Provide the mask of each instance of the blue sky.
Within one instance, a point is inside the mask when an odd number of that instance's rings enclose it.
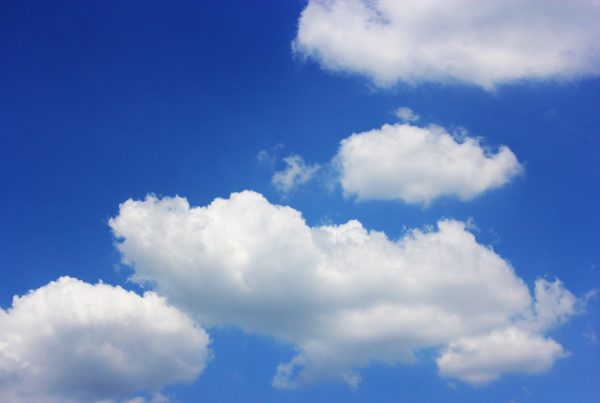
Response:
[[[361,43],[381,31],[361,30],[315,1],[309,15],[306,1],[246,2],[63,2],[7,1],[0,5],[0,246],[1,257],[0,331],[37,349],[0,343],[0,396],[17,401],[19,396],[44,401],[144,398],[186,402],[285,401],[409,402],[426,401],[597,401],[600,357],[598,299],[591,296],[600,286],[600,157],[600,50],[589,36],[599,12],[557,7],[540,13],[524,31],[516,16],[540,5],[535,0],[495,10],[499,31],[485,31],[487,41],[471,43],[475,57],[452,60],[454,50],[423,39],[438,29],[427,24],[404,32],[389,1],[380,1],[378,13],[387,19],[375,50]],[[535,280],[562,281],[563,305],[550,306],[554,325],[541,325],[541,310],[535,307],[532,319],[505,318],[483,330],[466,319],[465,331],[448,340],[419,333],[410,346],[399,340],[397,346],[414,351],[413,363],[378,342],[364,352],[350,336],[349,350],[318,361],[311,356],[312,341],[336,344],[343,340],[318,329],[317,315],[351,326],[338,317],[347,307],[334,298],[330,306],[313,308],[309,300],[319,301],[318,285],[276,273],[276,284],[248,265],[245,280],[257,285],[248,298],[248,313],[238,306],[237,292],[209,270],[233,267],[228,258],[182,249],[199,229],[190,224],[189,234],[179,229],[191,222],[191,211],[178,206],[182,221],[172,222],[157,205],[142,201],[152,193],[160,204],[179,194],[195,207],[246,189],[264,195],[265,201],[245,195],[249,208],[239,216],[233,201],[223,217],[239,233],[251,232],[249,216],[261,218],[266,233],[292,217],[278,215],[271,205],[287,205],[303,215],[306,226],[290,225],[289,242],[266,252],[242,249],[240,253],[279,265],[303,268],[303,251],[294,238],[324,225],[335,228],[353,219],[393,240],[404,240],[411,229],[421,229],[423,237],[437,234],[436,223],[443,218],[469,223],[464,231],[474,234],[476,253],[491,253],[515,271],[498,284],[476,273],[467,290],[467,305],[486,306],[475,290],[496,290],[502,301],[521,279],[533,301]],[[457,148],[471,138],[489,160],[505,144],[516,157],[519,171],[497,186],[487,185],[465,198],[459,194],[484,175],[479,165],[446,177],[439,158],[421,170],[420,183],[433,183],[431,196],[413,201],[372,191],[365,199],[343,183],[344,172],[339,142],[372,130],[379,139],[387,123],[392,137],[416,126],[440,140],[430,124],[442,129]],[[135,295],[117,292],[118,285],[141,296],[145,288],[161,296],[155,312],[177,312],[177,327],[161,346],[183,346],[165,354],[175,359],[192,354],[213,358],[165,373],[109,376],[96,368],[113,364],[75,350],[84,336],[133,354],[125,361],[148,356],[154,366],[169,366],[151,341],[162,331],[151,316],[129,335],[138,314],[92,317],[91,322],[67,322],[85,311],[84,296],[97,292],[98,310],[107,309],[103,299],[124,299],[121,306],[138,306]],[[559,344],[563,350],[538,371],[517,360],[486,382],[470,382],[460,370],[445,372],[435,361],[454,343],[503,333],[508,325],[528,337]],[[66,380],[76,368],[90,374],[89,384],[29,376],[25,361],[45,372],[58,359],[46,351],[73,340],[72,366],[56,369]],[[277,366],[298,354],[317,365],[306,382],[289,389],[272,386]],[[305,183],[293,182],[287,193],[273,185],[273,175],[286,169],[284,157],[300,155],[306,166],[320,165]],[[61,282],[48,294],[28,294],[45,308],[18,311],[12,297],[45,287],[65,275],[84,282]],[[326,36],[308,36],[319,17],[337,27],[348,48]],[[414,34],[433,60],[408,57],[385,65],[388,56],[410,51]],[[505,53],[506,68],[491,69],[484,53],[492,43]],[[442,308],[455,303],[453,290],[413,302]],[[431,22],[453,12],[451,21],[471,21],[468,9],[459,6],[430,14]],[[429,159],[429,147],[405,154],[392,146],[390,161]],[[472,258],[466,255],[431,269],[461,274]],[[401,189],[410,178],[393,163],[386,189]],[[128,221],[128,213],[118,206],[134,199],[147,219]],[[377,261],[355,267],[375,283],[382,274]],[[295,315],[296,297],[303,311],[297,330],[278,324]],[[370,11],[355,0],[342,16],[361,18]],[[420,116],[418,121],[402,123],[394,112],[404,106]],[[355,188],[369,185],[381,175],[363,171],[367,179],[354,181]],[[271,287],[297,291],[287,304]],[[398,31],[408,38],[405,50],[391,40]],[[170,281],[186,269],[193,274],[188,288],[182,279]],[[167,253],[170,249],[192,258],[184,265]],[[354,387],[343,381],[341,373],[361,376]],[[54,329],[54,336],[27,338],[47,327]],[[473,31],[454,29],[454,38],[472,38]],[[395,291],[374,286],[370,299]],[[104,339],[102,332],[127,335],[126,340]],[[517,42],[503,42],[503,28],[513,33]],[[402,262],[408,273],[418,273],[421,267]],[[352,287],[348,298],[365,310]],[[400,326],[391,333],[401,341],[406,329]],[[150,232],[151,248],[137,242]],[[401,306],[392,296],[384,302],[400,310]],[[456,181],[444,195],[437,187]],[[216,226],[211,238],[230,229]],[[100,280],[108,285],[104,293],[94,285]],[[384,157],[370,154],[371,167]],[[524,61],[522,53],[531,52],[534,62]],[[203,297],[204,284],[216,294]],[[421,286],[436,290],[428,277]],[[466,316],[463,305],[451,313]],[[102,322],[104,331],[88,326]],[[555,26],[556,36],[543,30]],[[385,327],[375,320],[374,331]],[[358,148],[368,153],[369,143]]]

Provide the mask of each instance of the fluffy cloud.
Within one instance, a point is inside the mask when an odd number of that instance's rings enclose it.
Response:
[[[454,1],[434,0],[410,0],[401,2],[394,0],[310,0],[299,20],[297,36],[293,43],[294,52],[316,60],[327,69],[361,74],[371,78],[377,85],[386,86],[400,81],[409,83],[430,82],[463,82],[491,88],[498,84],[523,79],[573,78],[582,75],[596,75],[600,73],[600,2],[593,0],[463,0]]]
[[[15,297],[11,309],[0,311],[0,400],[7,402],[68,402],[123,399],[139,391],[157,391],[164,386],[175,382],[192,381],[202,372],[207,359],[208,335],[180,311],[166,304],[164,299],[149,291],[141,296],[123,289],[100,283],[92,285],[67,276],[20,297]]]
[[[500,187],[508,182],[522,170],[515,156],[508,147],[503,146],[494,154],[484,149],[476,138],[468,137],[458,140],[439,126],[419,127],[406,124],[385,125],[379,129],[352,135],[342,141],[335,160],[340,172],[340,182],[346,195],[355,195],[360,199],[396,199],[411,203],[428,203],[439,196],[450,195],[458,196],[461,200],[469,200],[489,189]]]
[[[576,299],[558,282],[538,281],[534,298],[508,263],[490,249],[479,244],[463,223],[449,220],[438,222],[437,229],[411,231],[399,240],[388,239],[384,233],[367,230],[356,220],[340,225],[309,227],[299,212],[289,207],[271,204],[258,192],[233,193],[229,199],[216,199],[206,207],[190,207],[186,199],[179,197],[158,199],[152,195],[141,201],[129,200],[121,204],[119,214],[110,221],[123,261],[133,268],[132,280],[141,284],[151,284],[171,302],[188,312],[204,326],[234,325],[248,332],[271,336],[288,343],[297,350],[297,355],[278,366],[273,381],[275,387],[293,387],[334,377],[355,386],[361,378],[355,371],[374,361],[392,363],[415,360],[415,352],[423,348],[441,348],[439,363],[442,374],[473,382],[491,379],[506,371],[520,370],[531,372],[548,368],[563,352],[556,342],[542,338],[545,327],[534,323],[542,316],[545,323],[564,321],[570,314],[566,301]],[[518,330],[518,341],[506,348],[514,352],[525,347],[530,350],[526,363],[516,361],[494,364],[497,354],[486,354],[482,347],[477,358],[463,353],[467,344],[475,340],[481,345],[493,345],[498,337],[508,339],[513,328]],[[484,374],[482,379],[475,379],[479,367]]]
[[[284,194],[288,193],[298,186],[308,182],[317,172],[320,168],[320,166],[316,164],[312,165],[306,164],[301,156],[297,155],[292,155],[282,159],[287,166],[284,170],[275,172],[272,178],[272,182],[278,191]]]
[[[530,334],[514,327],[508,327],[507,329],[496,331],[484,336],[461,338],[451,343],[441,357],[436,360],[442,375],[462,379],[475,384],[485,383],[495,379],[507,372],[524,373],[537,373],[549,369],[557,358],[565,357],[567,354],[563,348],[553,340]]]

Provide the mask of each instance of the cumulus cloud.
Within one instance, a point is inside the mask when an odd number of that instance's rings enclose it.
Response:
[[[320,166],[316,164],[311,165],[306,163],[302,157],[298,155],[293,155],[283,158],[283,160],[286,165],[286,169],[275,172],[272,178],[272,183],[278,191],[284,194],[288,193],[297,187],[308,182],[317,172],[320,168]]]
[[[261,194],[246,190],[202,207],[191,207],[185,198],[148,196],[143,200],[129,200],[120,205],[119,214],[110,221],[123,261],[133,269],[131,280],[141,284],[151,284],[172,303],[184,310],[205,326],[234,325],[250,333],[266,335],[289,343],[298,353],[287,362],[280,363],[273,378],[273,386],[286,388],[334,378],[356,386],[361,379],[357,370],[375,361],[387,363],[412,362],[421,348],[440,349],[439,363],[442,374],[472,382],[480,382],[508,371],[536,372],[547,368],[565,352],[556,342],[543,338],[544,326],[533,325],[541,316],[545,324],[562,322],[570,315],[567,302],[576,298],[559,283],[540,279],[534,296],[508,263],[489,248],[478,243],[462,222],[447,220],[439,221],[436,229],[411,231],[399,240],[389,239],[384,233],[365,229],[359,221],[352,220],[344,224],[310,227],[299,212],[290,207],[270,204]],[[525,347],[530,350],[526,363],[515,360],[494,364],[497,354],[487,354],[482,346],[477,357],[463,353],[472,339],[481,345],[493,345],[498,338],[508,339],[517,331],[516,342],[506,348],[513,352]],[[475,378],[480,367],[483,378]]]
[[[537,335],[533,335],[514,327],[509,327],[480,337],[465,337],[452,342],[441,356],[437,360],[438,367],[442,375],[458,378],[474,384],[486,383],[499,377],[505,372],[524,373],[538,373],[549,369],[558,358],[564,358],[567,354],[563,347],[554,341]]]
[[[297,35],[293,43],[295,53],[317,60],[325,69],[356,73],[369,77],[379,86],[388,86],[400,82],[414,83],[427,82],[462,82],[490,88],[499,84],[524,79],[561,79],[600,74],[600,2],[596,0],[460,0],[456,1],[432,0],[410,0],[401,2],[394,0],[309,0],[299,19]]]
[[[156,392],[170,383],[192,381],[202,372],[208,356],[208,335],[180,311],[166,303],[164,299],[149,291],[142,296],[121,288],[100,283],[93,285],[68,277],[61,278],[21,297],[14,297],[12,307],[7,310],[0,309],[0,399],[4,402],[76,402],[119,399],[125,399],[140,391]]]
[[[438,126],[419,127],[406,124],[395,124],[352,135],[341,142],[335,161],[339,169],[341,186],[347,195],[356,195],[358,199],[395,199],[410,203],[429,203],[434,199],[441,196],[456,196],[463,200],[469,200],[488,190],[503,186],[519,173],[522,169],[516,157],[508,147],[502,145],[495,154],[482,147],[478,139],[471,137],[466,137],[459,140]]]

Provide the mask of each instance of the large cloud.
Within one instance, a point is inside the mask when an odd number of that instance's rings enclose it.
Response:
[[[379,129],[352,135],[342,141],[335,160],[340,172],[340,181],[345,194],[355,195],[360,199],[397,199],[407,202],[428,203],[437,197],[446,195],[457,196],[463,200],[471,199],[484,191],[502,186],[508,182],[521,171],[521,167],[512,151],[506,146],[500,147],[497,153],[492,153],[484,149],[476,138],[466,137],[460,141],[438,126],[418,127],[407,124],[385,125]]]
[[[208,335],[180,311],[166,304],[164,299],[151,292],[141,296],[123,289],[100,283],[93,285],[68,277],[61,278],[23,296],[14,298],[12,307],[7,311],[0,309],[0,400],[4,402],[64,402],[93,401],[101,399],[123,399],[139,391],[155,392],[164,386],[176,382],[193,381],[204,368],[207,357]]]
[[[414,360],[416,350],[431,347],[440,349],[439,363],[442,374],[474,383],[492,379],[504,372],[519,371],[532,372],[550,367],[554,360],[564,355],[556,342],[541,338],[547,328],[565,320],[575,312],[572,302],[577,299],[559,283],[537,280],[535,298],[506,261],[486,247],[479,244],[462,222],[441,220],[435,230],[415,230],[396,241],[388,239],[384,233],[366,230],[359,222],[353,220],[341,225],[313,227],[307,225],[299,212],[291,208],[271,204],[258,192],[233,193],[229,199],[216,199],[207,207],[192,207],[181,197],[159,199],[151,195],[141,201],[129,200],[121,204],[119,214],[110,221],[125,263],[134,268],[132,279],[139,283],[152,284],[173,303],[185,310],[206,326],[233,325],[250,332],[271,336],[289,343],[297,349],[297,355],[277,368],[273,383],[276,387],[292,387],[329,378],[339,378],[356,385],[360,377],[353,371],[374,361],[393,363]],[[476,363],[488,362],[494,369],[493,376],[474,377],[472,358],[460,353],[459,348],[472,337],[497,350],[494,334],[506,334],[517,328],[521,335],[517,348],[529,348],[532,353],[520,360],[517,355],[510,363],[492,366],[498,354],[481,354]],[[538,299],[544,310],[536,309]]]
[[[522,79],[572,78],[582,75],[596,75],[600,73],[600,2],[596,0],[460,0],[456,1],[434,0],[310,0],[299,20],[298,31],[293,47],[296,52],[315,59],[327,69],[357,73],[370,77],[378,85],[387,86],[399,81],[414,83],[426,81],[441,82],[461,81],[489,88],[501,83]]]

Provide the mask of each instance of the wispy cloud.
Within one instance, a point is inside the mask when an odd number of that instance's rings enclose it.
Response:
[[[321,167],[317,164],[306,164],[303,158],[298,155],[291,155],[282,159],[286,166],[283,170],[274,172],[272,179],[272,183],[278,191],[285,195],[286,195],[298,187],[306,183],[312,179]]]

